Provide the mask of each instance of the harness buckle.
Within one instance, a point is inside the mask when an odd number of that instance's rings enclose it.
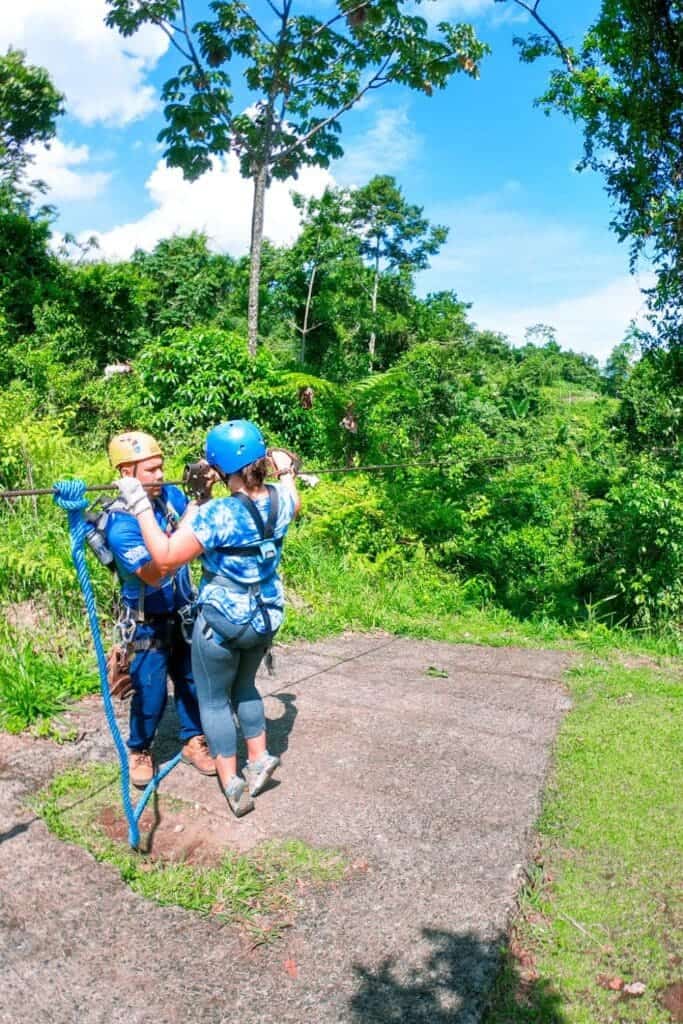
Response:
[[[184,641],[190,646],[192,642],[192,635],[195,621],[197,614],[197,606],[196,602],[190,602],[177,609],[177,613],[179,621],[180,629]]]
[[[137,624],[129,608],[126,613],[116,623],[114,627],[115,634],[117,635],[121,644],[127,647],[131,645],[135,635]]]
[[[258,545],[260,560],[264,562],[270,561],[277,556],[277,548],[275,544],[272,540],[266,540]]]

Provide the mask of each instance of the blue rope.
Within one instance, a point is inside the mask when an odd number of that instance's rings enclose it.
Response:
[[[119,758],[122,801],[129,827],[128,840],[132,849],[138,849],[140,838],[138,822],[150,797],[161,781],[181,759],[181,752],[160,768],[144,791],[135,807],[131,801],[128,756],[116,719],[109,689],[106,659],[97,613],[94,593],[85,556],[86,527],[83,512],[88,505],[85,495],[86,485],[81,479],[59,481],[53,485],[55,503],[67,512],[71,544],[71,553],[86,607],[97,658],[101,690],[107,721],[115,743]]]

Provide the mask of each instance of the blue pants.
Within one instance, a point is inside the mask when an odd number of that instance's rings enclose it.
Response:
[[[135,642],[152,637],[160,645],[145,651],[137,651],[131,663],[131,674],[133,689],[130,712],[130,732],[128,747],[132,750],[146,749],[151,745],[167,704],[167,677],[171,676],[174,686],[175,704],[180,722],[179,738],[184,742],[202,732],[196,691],[191,666],[190,648],[184,640],[177,622],[172,619],[167,621],[158,621],[153,624],[141,623],[136,627]]]
[[[192,641],[192,667],[198,695],[202,726],[212,756],[234,757],[237,750],[237,735],[233,719],[233,710],[237,716],[244,739],[252,739],[264,732],[266,726],[263,702],[255,684],[256,673],[267,649],[267,637],[249,627],[233,627],[224,619],[220,629],[229,636],[226,640],[209,625],[202,611],[195,623]],[[214,622],[216,616],[223,618],[214,608],[207,612]],[[231,640],[230,635],[243,630],[238,638]]]

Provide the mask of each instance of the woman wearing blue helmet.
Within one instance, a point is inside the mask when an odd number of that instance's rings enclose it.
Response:
[[[263,702],[255,684],[255,675],[283,619],[283,592],[278,570],[284,537],[300,506],[291,458],[287,452],[275,450],[269,456],[279,484],[264,484],[268,468],[265,440],[254,423],[237,419],[214,427],[206,437],[206,460],[229,489],[231,496],[209,500],[169,537],[157,525],[146,494],[134,477],[117,481],[121,493],[138,520],[146,546],[160,572],[165,575],[199,556],[204,571],[198,601],[200,611],[193,630],[192,665],[198,695],[202,725],[216,766],[218,777],[232,811],[239,817],[253,809],[253,798],[264,789],[280,761],[267,750]],[[236,713],[246,742],[248,759],[242,778],[237,769],[237,738],[232,711]]]

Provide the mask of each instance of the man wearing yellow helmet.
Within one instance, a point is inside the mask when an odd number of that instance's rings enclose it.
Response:
[[[125,622],[130,625],[134,655],[130,669],[133,689],[130,712],[129,759],[130,776],[132,784],[143,789],[153,778],[154,768],[151,746],[167,702],[167,676],[173,680],[175,703],[180,725],[179,736],[183,742],[182,759],[207,776],[215,774],[215,767],[203,735],[191,666],[190,649],[184,637],[178,612],[192,600],[192,586],[188,567],[163,578],[154,567],[137,521],[123,503],[115,502],[110,508],[106,528],[107,545],[113,554],[120,583]],[[139,430],[116,435],[109,444],[109,459],[122,477],[134,477],[146,488],[158,525],[170,536],[189,505],[181,489],[164,484],[163,455],[157,440]]]

